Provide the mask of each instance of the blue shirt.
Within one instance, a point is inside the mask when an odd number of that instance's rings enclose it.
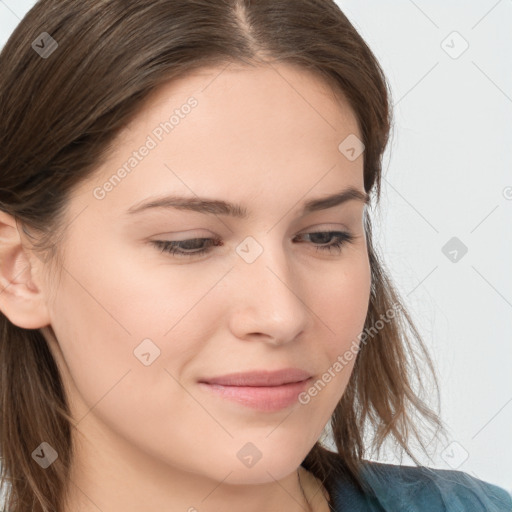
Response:
[[[363,478],[371,486],[372,492],[364,492],[346,477],[340,477],[331,495],[332,509],[339,512],[512,512],[512,496],[501,487],[485,482],[462,471],[394,465],[363,460]]]

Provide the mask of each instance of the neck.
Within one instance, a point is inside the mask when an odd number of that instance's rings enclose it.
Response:
[[[303,492],[304,498],[307,504],[305,509],[309,512],[329,512],[331,508],[329,504],[330,500],[326,490],[320,481],[311,473],[301,466],[300,466],[298,470],[299,484]]]
[[[263,510],[270,512],[328,512],[329,508],[322,492],[320,482],[310,473],[301,467],[283,478],[257,484],[229,484],[229,471],[224,478],[212,478],[170,466],[140,453],[134,454],[112,440],[102,445],[102,451],[84,441],[75,452],[75,461],[72,466],[64,512],[96,512],[100,510],[135,512],[142,510],[174,510],[210,512],[221,510],[225,512],[237,511],[256,512]]]

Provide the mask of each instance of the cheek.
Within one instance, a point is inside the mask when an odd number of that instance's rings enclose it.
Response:
[[[117,257],[114,251],[99,251],[95,253],[91,247],[85,262],[78,247],[70,258],[51,307],[51,323],[59,344],[55,355],[66,386],[69,390],[76,408],[74,414],[78,421],[94,407],[107,403],[115,410],[118,402],[111,397],[124,398],[119,396],[121,392],[131,396],[135,403],[139,398],[144,401],[143,391],[147,384],[150,389],[155,383],[155,371],[144,365],[134,352],[144,339],[154,339],[157,350],[164,351],[163,342],[171,337],[163,338],[163,332],[172,328],[172,319],[164,319],[164,310],[168,303],[155,295],[155,289],[144,283],[144,276],[128,268],[130,262]],[[130,386],[130,382],[135,382],[134,375],[140,382],[140,386]],[[153,358],[156,350],[150,346]]]
[[[347,261],[345,265],[340,267],[340,272],[330,272],[329,277],[324,280],[323,293],[318,296],[318,307],[319,315],[324,322],[332,331],[334,341],[329,347],[331,351],[330,359],[337,357],[339,351],[349,346],[353,340],[357,340],[357,335],[362,331],[368,310],[371,286],[371,273],[368,259],[363,256],[359,256]]]
[[[200,414],[198,405],[178,383],[182,378],[182,370],[202,349],[201,344],[208,340],[208,326],[215,326],[214,310],[204,306],[206,293],[219,280],[219,276],[211,272],[202,280],[190,280],[191,271],[186,272],[186,266],[150,266],[132,257],[121,258],[115,248],[104,245],[94,251],[90,246],[86,263],[80,256],[80,246],[69,256],[68,273],[64,273],[52,309],[52,326],[59,343],[56,358],[73,406],[72,413],[84,430],[98,419],[135,440],[148,429],[148,417],[155,428],[155,433],[166,439],[165,431],[172,425],[185,436],[189,434],[186,426],[176,425],[173,416],[186,411]]]
[[[325,415],[325,422],[330,417],[336,405],[343,395],[353,370],[360,342],[359,336],[363,329],[368,309],[371,285],[371,274],[368,260],[360,255],[344,262],[344,266],[340,265],[340,272],[328,271],[328,277],[316,275],[316,284],[314,289],[318,290],[319,283],[323,283],[321,293],[315,292],[311,307],[318,315],[315,328],[318,333],[325,333],[316,338],[322,351],[322,372],[306,391],[301,402],[310,406],[312,415]]]
[[[75,279],[63,279],[53,313],[52,326],[59,343],[60,350],[54,351],[70,402],[72,415],[76,420],[78,430],[91,436],[115,435],[105,444],[113,457],[120,448],[122,439],[135,446],[143,446],[144,450],[158,458],[164,453],[179,460],[186,460],[191,440],[202,437],[199,427],[205,421],[201,409],[180,383],[181,369],[200,348],[192,342],[178,320],[187,312],[186,303],[170,316],[168,312],[174,306],[167,300],[158,300],[158,291],[164,289],[161,282],[159,288],[148,291],[140,287],[143,280],[140,275],[119,273],[111,274],[105,266],[103,275],[74,275]],[[191,427],[188,417],[196,427]],[[81,285],[89,287],[86,292]]]

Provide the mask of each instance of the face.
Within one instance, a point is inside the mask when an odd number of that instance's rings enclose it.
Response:
[[[294,472],[320,436],[348,382],[355,358],[336,371],[332,366],[351,347],[364,326],[370,291],[370,272],[364,228],[365,204],[353,198],[334,206],[305,210],[305,203],[353,188],[363,193],[363,155],[349,160],[338,146],[349,136],[361,138],[356,119],[346,102],[341,103],[322,81],[302,70],[283,64],[270,67],[230,67],[204,70],[162,87],[118,138],[108,160],[93,177],[73,192],[68,213],[69,224],[64,245],[65,268],[48,308],[51,323],[44,331],[59,365],[81,436],[95,449],[97,459],[138,460],[149,471],[171,469],[222,481],[238,484],[266,483]],[[235,399],[199,382],[235,372],[272,371],[295,367],[310,376],[306,383],[256,391],[230,387]],[[168,196],[222,201],[238,204],[246,216],[231,215],[216,202],[207,212],[180,207],[142,207],[145,203]],[[331,369],[331,379],[321,377]]]

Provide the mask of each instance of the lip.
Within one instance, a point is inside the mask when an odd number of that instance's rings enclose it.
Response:
[[[303,381],[311,377],[311,374],[304,370],[297,368],[285,368],[276,371],[258,370],[246,372],[238,372],[216,377],[200,379],[200,382],[225,386],[279,386],[285,384]]]
[[[257,410],[261,412],[275,412],[286,408],[298,402],[298,395],[303,392],[312,378],[308,372],[294,368],[289,368],[273,372],[263,371],[257,371],[242,373],[236,373],[202,380],[198,382],[200,388],[226,399]]]

